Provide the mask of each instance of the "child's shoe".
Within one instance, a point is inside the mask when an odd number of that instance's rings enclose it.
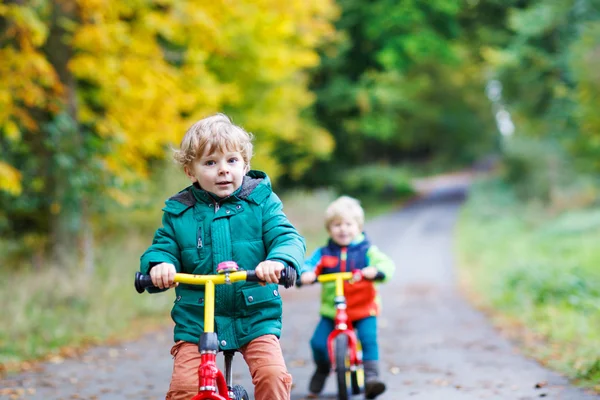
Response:
[[[309,388],[310,393],[314,395],[319,394],[323,390],[325,383],[330,371],[330,364],[326,362],[316,362],[316,369],[310,381]]]
[[[374,399],[385,391],[386,387],[384,383],[378,378],[379,372],[378,365],[378,361],[364,361],[363,364],[364,368],[365,380],[365,399]]]

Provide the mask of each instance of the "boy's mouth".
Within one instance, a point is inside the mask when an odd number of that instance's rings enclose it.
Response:
[[[225,186],[230,184],[232,183],[228,181],[225,181],[221,182],[217,182],[217,185],[221,186]]]

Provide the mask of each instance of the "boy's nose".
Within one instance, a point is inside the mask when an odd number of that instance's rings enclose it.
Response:
[[[225,163],[221,163],[220,165],[219,163],[219,173],[222,174],[226,174],[229,170],[229,166]]]

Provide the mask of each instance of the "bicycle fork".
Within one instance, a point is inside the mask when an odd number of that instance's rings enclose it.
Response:
[[[340,275],[335,278],[336,286],[336,295],[334,299],[334,303],[336,308],[336,312],[334,320],[335,329],[330,334],[328,338],[328,352],[330,356],[331,365],[335,368],[336,364],[334,348],[335,339],[341,334],[347,335],[348,341],[348,350],[349,362],[352,369],[354,369],[360,364],[360,360],[357,354],[357,338],[346,311],[347,305],[344,293],[343,279]]]
[[[225,378],[223,374],[218,368],[216,364],[216,357],[219,347],[217,334],[214,331],[214,307],[215,283],[209,280],[205,285],[205,307],[204,330],[200,338],[198,346],[201,357],[200,365],[198,369],[199,387],[198,394],[191,399],[194,400],[221,400],[229,398],[229,392]],[[227,398],[216,393],[226,394]],[[232,371],[228,370],[226,374],[230,375]]]

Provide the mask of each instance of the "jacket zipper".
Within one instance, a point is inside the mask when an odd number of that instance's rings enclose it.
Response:
[[[199,227],[197,233],[197,248],[201,248],[203,247],[202,232],[202,227]]]

